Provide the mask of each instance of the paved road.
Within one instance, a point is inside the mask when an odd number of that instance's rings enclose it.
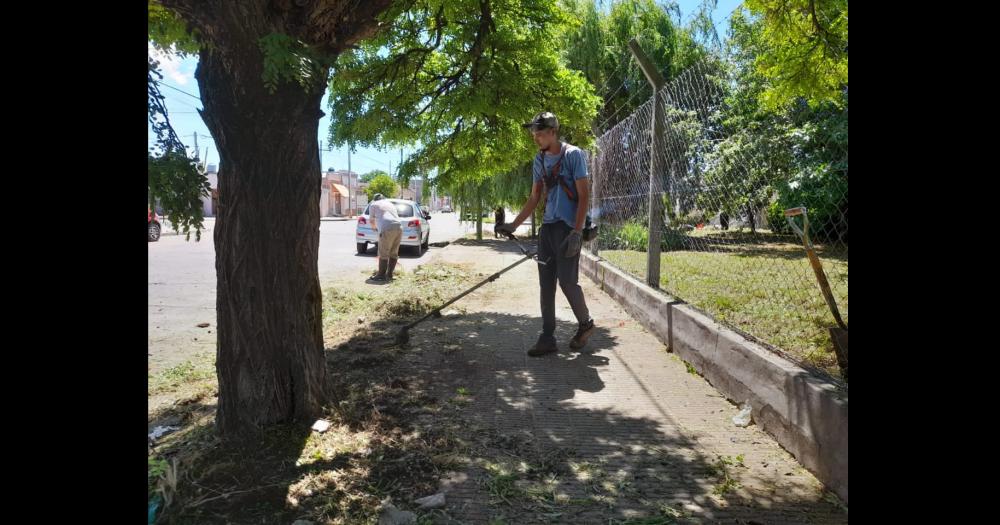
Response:
[[[214,219],[208,218],[201,242],[185,241],[184,236],[166,231],[158,242],[148,243],[148,352],[149,371],[153,373],[177,365],[202,353],[210,355],[215,352],[216,330],[215,300],[216,288],[215,255],[213,237]],[[355,221],[324,221],[320,225],[319,276],[323,285],[338,279],[364,278],[363,273],[374,270],[377,264],[373,246],[364,256],[356,254]],[[455,213],[437,214],[432,215],[430,242],[453,241],[474,230],[474,224],[460,223]],[[433,247],[419,257],[403,248],[400,263],[407,271],[428,261],[439,249]],[[201,323],[210,323],[207,328],[196,327]]]

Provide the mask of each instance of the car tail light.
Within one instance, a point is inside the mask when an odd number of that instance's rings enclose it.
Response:
[[[361,216],[358,219],[358,224],[365,225],[367,224],[365,217]]]
[[[420,225],[420,221],[418,218],[417,220],[413,220],[408,223],[408,227],[419,227]]]

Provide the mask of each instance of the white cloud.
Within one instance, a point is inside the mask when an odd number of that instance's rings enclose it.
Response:
[[[153,58],[159,62],[161,70],[165,77],[180,85],[186,85],[190,80],[194,80],[191,72],[185,71],[181,59],[175,54],[169,52],[165,53],[158,50],[150,43],[148,43],[148,52]]]

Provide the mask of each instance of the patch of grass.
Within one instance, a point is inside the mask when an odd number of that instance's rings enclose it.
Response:
[[[662,516],[670,519],[675,520],[687,517],[687,513],[668,504],[664,503],[659,505],[659,510]]]
[[[716,296],[710,300],[713,304],[716,309],[721,313],[725,313],[727,311],[736,309],[736,302],[732,298],[724,296]]]
[[[323,298],[323,317],[324,321],[339,321],[363,312],[366,306],[370,304],[372,299],[372,294],[346,291],[336,288],[330,288],[325,291]]]
[[[491,503],[502,502],[510,505],[514,499],[522,497],[522,491],[515,485],[518,479],[517,475],[510,473],[503,474],[499,473],[495,473],[485,481],[485,488],[491,497]]]
[[[359,329],[363,329],[385,318],[408,320],[423,315],[442,304],[459,292],[476,276],[469,264],[440,263],[432,265],[424,265],[398,276],[391,285],[380,287],[377,292],[355,292],[333,287],[324,290],[323,311],[325,336],[329,339],[345,339],[355,334]],[[378,341],[361,341],[355,336],[355,341],[370,346]],[[420,294],[414,294],[413,290],[419,290]]]
[[[174,391],[181,387],[200,382],[214,381],[216,377],[214,356],[201,355],[194,360],[189,360],[155,374],[148,375],[148,395],[152,395]]]
[[[739,455],[735,457],[723,456],[717,456],[717,461],[711,465],[711,473],[720,479],[713,489],[714,494],[721,496],[740,487],[740,483],[736,480],[731,471],[730,467],[746,468],[743,455]]]
[[[832,492],[825,492],[823,499],[841,510],[846,514],[848,513],[848,507]]]
[[[599,474],[599,470],[597,466],[589,462],[569,462],[569,466],[571,471],[576,477],[580,481],[586,482],[594,480]]]
[[[168,467],[167,461],[163,458],[152,455],[148,457],[147,487],[149,497],[152,497],[155,492],[157,484],[167,471]]]
[[[537,471],[524,461],[518,462],[515,466],[506,461],[502,463],[487,461],[484,466],[489,474],[488,479],[483,483],[483,487],[490,496],[491,504],[503,503],[509,505],[534,502],[546,504],[554,504],[567,503],[559,500],[556,495],[556,488],[559,482],[555,475],[551,475],[538,479],[530,479],[537,476]]]
[[[752,243],[754,237],[733,232],[701,232],[690,234],[687,249],[662,252],[660,285],[666,291],[732,326],[759,338],[836,377],[840,375],[827,327],[835,325],[801,245],[786,236],[757,236],[769,241]],[[825,250],[820,246],[819,254],[842,316],[848,323],[848,264],[846,255]],[[634,250],[601,250],[600,255],[614,265],[640,278],[645,278],[646,253]]]

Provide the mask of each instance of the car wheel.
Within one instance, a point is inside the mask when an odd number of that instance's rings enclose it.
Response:
[[[148,225],[148,241],[153,242],[158,241],[160,237],[161,231],[160,225],[154,222]]]
[[[363,243],[357,243],[357,253],[362,255],[366,254],[367,250],[367,242]]]

